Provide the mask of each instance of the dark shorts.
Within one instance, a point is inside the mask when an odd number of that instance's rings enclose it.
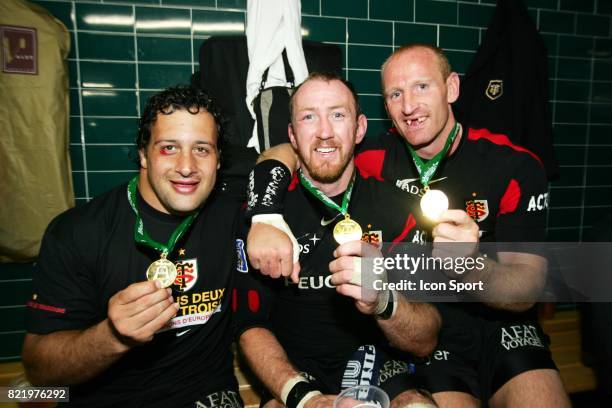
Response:
[[[292,359],[292,364],[324,394],[338,395],[343,389],[366,384],[380,386],[392,399],[406,390],[424,388],[416,380],[414,374],[414,364],[411,364],[411,355],[387,347],[369,345],[360,347],[347,359]],[[273,398],[266,390],[262,390],[261,406]]]
[[[426,389],[433,393],[445,391],[456,391],[469,393],[482,401],[488,401],[491,396],[509,380],[524,372],[537,369],[557,369],[549,351],[549,338],[542,330],[537,320],[518,315],[513,319],[508,318],[507,313],[501,321],[481,316],[474,317],[458,314],[447,316],[447,321],[440,332],[438,345],[425,364],[418,365],[416,369],[417,377],[424,382]]]

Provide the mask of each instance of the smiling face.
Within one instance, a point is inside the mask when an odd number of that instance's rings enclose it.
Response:
[[[356,144],[360,142],[365,134],[367,123],[364,115],[356,116],[356,105],[352,92],[340,81],[314,78],[301,85],[292,99],[292,122],[289,128],[289,136],[292,144],[298,155],[303,166],[302,170],[320,189],[322,184],[327,184],[326,189],[330,189],[330,184],[339,184],[341,188],[346,186],[352,175],[354,167],[353,162],[353,153]]]
[[[185,110],[177,110],[168,115],[159,113],[151,129],[151,136],[145,148],[139,151],[141,168],[138,188],[145,201],[154,208],[165,213],[185,215],[199,208],[208,197],[216,181],[216,172],[219,166],[219,153],[217,147],[217,130],[214,118],[210,113],[203,111],[193,115]]]
[[[459,92],[459,79],[457,73],[452,73],[444,79],[438,57],[433,51],[423,47],[416,47],[396,53],[385,65],[382,76],[384,98],[387,111],[396,128],[406,141],[412,145],[420,156],[430,158],[441,150],[448,134],[454,126],[455,121],[450,104],[458,98]]]

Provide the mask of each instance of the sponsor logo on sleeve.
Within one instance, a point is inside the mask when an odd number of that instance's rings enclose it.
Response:
[[[237,271],[243,273],[248,273],[248,264],[246,256],[245,249],[244,241],[241,239],[236,239],[235,243],[236,243],[237,268]]]
[[[537,195],[532,195],[529,200],[527,211],[529,212],[536,211],[541,211],[547,209],[549,204],[549,197],[548,193],[544,193]]]

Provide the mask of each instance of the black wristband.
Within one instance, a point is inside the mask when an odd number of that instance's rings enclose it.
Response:
[[[247,194],[248,198],[248,204],[246,214],[249,218],[255,215],[281,213],[283,208],[282,204],[286,190],[291,181],[291,173],[287,166],[277,160],[265,160],[255,165],[249,176],[249,181]]]
[[[312,383],[305,381],[300,381],[295,384],[289,392],[285,403],[287,408],[297,408],[298,405],[307,394],[314,391],[318,391]]]

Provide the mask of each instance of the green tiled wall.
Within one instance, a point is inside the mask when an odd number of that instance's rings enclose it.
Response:
[[[130,159],[134,153],[133,140],[141,108],[150,94],[170,84],[188,81],[197,67],[197,53],[202,40],[212,35],[243,34],[246,16],[246,0],[103,0],[96,1],[38,0],[66,25],[72,34],[73,45],[69,60],[71,97],[71,147],[75,193],[79,204],[130,178],[137,169]],[[551,185],[551,209],[549,213],[549,237],[554,240],[577,240],[599,216],[612,210],[612,183],[609,177],[612,167],[612,51],[611,27],[612,0],[526,0],[531,14],[538,25],[549,48],[551,97],[556,149],[561,165],[561,178]],[[456,70],[465,72],[483,37],[496,0],[302,0],[303,32],[308,39],[338,44],[343,49],[346,76],[356,84],[364,109],[370,120],[369,135],[388,126],[379,92],[379,66],[395,46],[410,42],[429,42],[445,48]],[[17,360],[23,332],[24,303],[30,292],[32,265],[0,265],[0,361]]]

